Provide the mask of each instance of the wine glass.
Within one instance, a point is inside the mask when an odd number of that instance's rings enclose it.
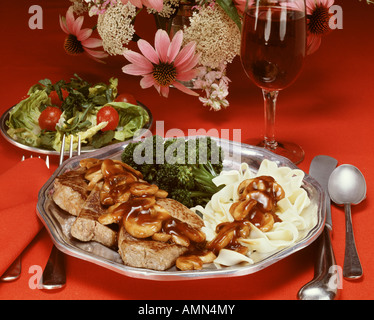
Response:
[[[300,146],[294,143],[275,140],[275,122],[276,104],[279,91],[291,85],[301,72],[306,52],[306,23],[305,0],[247,0],[243,21],[241,40],[241,62],[246,74],[256,85],[262,89],[264,101],[265,115],[265,137],[258,145],[290,159],[293,163],[300,163],[304,157],[304,151]]]

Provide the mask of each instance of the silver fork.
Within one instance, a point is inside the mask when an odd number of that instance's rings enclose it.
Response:
[[[16,280],[20,277],[22,268],[22,263],[21,258],[22,254],[20,254],[0,277],[0,281],[4,282],[8,282]],[[49,156],[47,155],[45,160],[47,168],[49,168]],[[25,156],[22,156],[21,162],[25,160]],[[29,158],[33,158],[32,154]],[[39,155],[38,158],[42,158]]]
[[[44,270],[38,287],[41,289],[45,289],[50,290],[55,289],[59,289],[65,286],[66,282],[65,262],[65,258],[64,254],[53,245],[51,252]],[[65,134],[62,140],[60,152],[60,156],[59,165],[63,163],[64,158],[65,138]],[[73,139],[72,135],[70,141],[69,154],[69,158],[73,158]],[[80,155],[81,151],[81,139],[78,135],[78,146],[77,155]]]
[[[0,278],[1,281],[4,282],[8,282],[16,280],[20,277],[21,273],[22,266],[21,259],[21,253],[13,262],[8,268],[2,275]]]

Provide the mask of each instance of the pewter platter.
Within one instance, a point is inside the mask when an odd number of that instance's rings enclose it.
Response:
[[[86,156],[83,155],[66,160],[39,191],[39,199],[37,205],[37,214],[44,224],[57,248],[67,254],[90,262],[127,276],[149,280],[168,281],[226,277],[241,276],[257,272],[302,249],[311,244],[321,233],[325,224],[324,194],[319,184],[309,175],[305,175],[302,186],[307,192],[312,204],[316,205],[317,209],[316,223],[312,228],[301,232],[297,241],[293,244],[280,250],[263,255],[260,260],[250,265],[240,265],[218,268],[213,264],[206,265],[202,270],[194,271],[179,271],[174,267],[166,271],[159,271],[125,266],[117,252],[95,242],[82,242],[73,238],[70,234],[70,228],[76,217],[71,216],[64,212],[55,205],[51,197],[55,177],[68,170],[73,169],[79,166],[79,161]],[[227,140],[214,138],[222,148],[225,153],[224,170],[238,169],[242,162],[246,162],[252,171],[256,173],[262,161],[266,159],[276,162],[278,167],[285,166],[296,169],[295,165],[287,159],[270,152],[265,149]],[[90,153],[90,157],[102,159],[108,158],[115,159],[120,159],[121,153],[129,142],[119,143]],[[186,137],[186,139],[192,139],[197,137]]]
[[[35,153],[51,155],[59,155],[60,153],[59,151],[42,148],[30,146],[19,142],[15,140],[10,136],[9,136],[7,132],[9,128],[6,123],[9,118],[10,113],[14,107],[11,108],[4,112],[0,119],[0,131],[3,137],[9,142],[15,146],[22,149]],[[144,131],[150,129],[153,123],[153,117],[151,111],[145,105],[138,101],[137,104],[144,109],[147,113],[149,117],[149,121],[143,126],[143,128],[138,131],[138,135],[143,135]],[[92,152],[98,150],[91,146],[83,146],[81,150],[82,153]],[[68,152],[66,150],[66,155]]]

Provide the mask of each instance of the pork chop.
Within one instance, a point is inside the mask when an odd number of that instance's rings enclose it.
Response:
[[[162,271],[171,268],[175,263],[178,257],[187,252],[188,248],[176,244],[172,244],[158,241],[133,238],[129,233],[128,234],[123,226],[122,226],[119,233],[118,241],[119,253],[125,265]]]
[[[112,229],[108,226],[103,225],[97,221],[102,214],[106,213],[106,210],[101,203],[100,198],[100,191],[103,183],[98,183],[91,192],[82,206],[79,215],[73,224],[71,228],[71,233],[73,237],[79,240],[84,242],[93,241],[99,242],[108,247],[117,248],[117,232]]]
[[[86,168],[78,168],[78,169],[65,172],[56,178],[54,184],[54,192],[52,197],[54,201],[59,207],[67,212],[72,215],[76,216],[80,213],[81,209],[85,202],[88,196],[88,185],[85,179]]]
[[[188,247],[173,243],[158,241],[150,239],[139,239],[135,238],[128,233],[123,225],[121,225],[118,240],[119,253],[125,265],[162,271],[171,268],[179,257],[188,251]],[[172,199],[167,198],[163,199],[158,199],[156,203],[164,208],[172,217],[190,225],[190,226],[199,230],[204,224],[201,218],[182,204]]]

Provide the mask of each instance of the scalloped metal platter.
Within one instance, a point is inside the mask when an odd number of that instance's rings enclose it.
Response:
[[[159,271],[130,267],[123,264],[120,255],[115,251],[95,242],[82,242],[73,238],[70,233],[70,228],[76,217],[68,215],[55,205],[51,197],[53,190],[54,179],[63,172],[78,167],[79,161],[86,156],[83,155],[66,160],[53,175],[40,190],[37,206],[37,214],[44,224],[57,248],[69,255],[88,261],[124,275],[131,277],[152,280],[167,281],[241,276],[257,272],[302,249],[311,244],[321,233],[325,224],[324,194],[319,184],[309,175],[305,175],[302,186],[307,192],[312,204],[316,205],[317,209],[316,223],[311,229],[301,232],[298,240],[292,245],[283,249],[263,255],[259,261],[250,265],[240,265],[218,268],[213,264],[206,265],[202,270],[194,271],[179,271],[174,267],[166,271]],[[287,159],[261,148],[227,140],[213,138],[223,149],[225,153],[224,170],[238,169],[242,162],[246,162],[255,173],[264,159],[275,161],[278,166],[286,166],[294,169],[298,168]],[[120,159],[121,153],[129,142],[112,145],[90,153],[90,157],[102,159]],[[186,139],[192,139],[197,137],[186,137]]]

